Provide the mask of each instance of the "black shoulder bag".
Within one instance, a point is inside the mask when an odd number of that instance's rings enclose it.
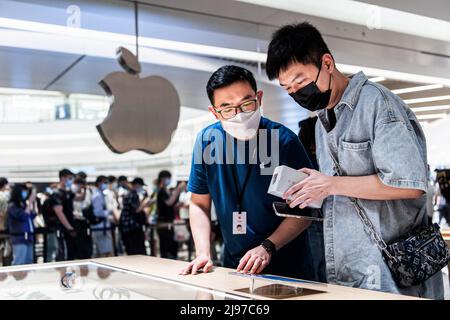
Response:
[[[443,238],[438,224],[419,226],[405,236],[398,239],[387,245],[376,230],[356,198],[350,198],[366,230],[382,253],[383,258],[387,265],[397,285],[404,288],[420,284],[424,282],[445,267],[450,260],[450,250]],[[339,176],[344,175],[338,163],[330,153],[335,166],[335,170]]]

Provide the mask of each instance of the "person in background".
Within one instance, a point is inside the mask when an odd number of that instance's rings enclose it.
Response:
[[[189,220],[189,208],[191,193],[187,191],[187,182],[183,181],[184,188],[181,190],[178,201],[177,205],[179,218],[186,221]]]
[[[434,201],[436,197],[436,189],[433,180],[431,176],[430,165],[427,165],[428,173],[427,185],[426,200],[426,207],[428,220],[428,224],[432,224],[433,220],[434,210]]]
[[[108,180],[106,176],[100,176],[96,178],[95,187],[92,197],[92,202],[94,215],[98,217],[100,222],[92,226],[92,233],[93,242],[97,250],[97,256],[102,257],[113,256],[113,242],[110,227],[111,229],[112,211],[108,209],[106,205],[104,192],[108,189]]]
[[[7,233],[7,214],[8,204],[10,197],[10,189],[8,181],[5,177],[0,177],[0,257],[2,266],[7,266],[11,264],[12,255],[11,244],[10,238],[4,234]]]
[[[108,188],[104,192],[106,205],[107,209],[112,212],[111,229],[114,234],[114,242],[115,240],[114,246],[117,251],[117,254],[123,254],[122,246],[121,235],[117,227],[120,221],[120,216],[121,210],[119,200],[119,188],[118,179],[114,176],[108,176]]]
[[[174,231],[173,224],[175,217],[175,207],[181,192],[186,189],[186,183],[180,183],[171,194],[168,190],[168,188],[171,184],[171,173],[165,169],[159,173],[158,178],[157,209],[157,220],[159,225],[157,231],[158,231],[160,250],[160,254],[162,258],[177,259],[178,247],[178,243],[174,241]]]
[[[34,239],[34,228],[33,221],[36,216],[36,208],[35,204],[36,194],[34,191],[30,193],[26,186],[23,183],[14,185],[9,203],[8,212],[8,225],[13,248],[13,265],[32,264],[34,261],[33,245]]]
[[[118,185],[117,178],[113,176],[109,176],[108,179],[108,186],[106,190],[104,192],[107,209],[113,212],[115,222],[117,220],[118,220],[120,213],[119,209],[118,196]]]
[[[143,204],[144,194],[143,188],[145,185],[143,178],[137,177],[131,182],[131,189],[128,194],[124,197],[123,204],[123,208],[120,217],[120,228],[124,245],[127,255],[138,255],[136,254],[146,255],[145,238],[145,233],[144,231],[146,223],[146,217]]]
[[[83,213],[92,203],[92,195],[91,191],[87,186],[86,180],[77,175],[71,188],[73,193],[75,194],[74,207],[74,227],[76,232],[75,245],[75,259],[87,259],[91,258],[92,254],[92,238],[89,223]]]
[[[119,207],[120,210],[124,209],[123,208],[123,201],[126,196],[127,196],[131,189],[131,186],[129,182],[128,183],[128,178],[125,176],[119,176],[117,180],[118,187],[117,192]]]
[[[59,206],[59,199],[58,199],[52,195],[58,191],[58,184],[51,184],[45,189],[44,196],[43,204],[41,209],[41,213],[43,217],[46,229],[46,252],[44,258],[44,262],[52,262],[56,259],[58,252],[58,239],[57,235],[58,225],[59,221],[55,211],[55,207]]]
[[[70,260],[74,260],[75,256],[75,244],[76,232],[74,226],[73,208],[75,196],[71,189],[74,179],[74,174],[68,169],[62,169],[59,173],[59,183],[58,188],[51,196],[53,209],[58,219],[57,235],[58,239],[58,252],[56,257],[56,261]]]

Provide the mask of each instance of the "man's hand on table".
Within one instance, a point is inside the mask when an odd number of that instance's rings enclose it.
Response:
[[[191,274],[195,275],[198,274],[200,268],[201,269],[203,270],[201,272],[205,273],[210,272],[213,266],[213,263],[210,256],[208,255],[200,254],[202,255],[199,255],[182,270],[181,270],[179,274],[182,275],[186,275]]]
[[[237,272],[253,274],[262,272],[269,263],[271,259],[271,255],[261,245],[257,247],[248,251],[242,258],[237,268]]]

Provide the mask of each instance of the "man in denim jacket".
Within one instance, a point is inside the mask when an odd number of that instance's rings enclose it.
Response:
[[[269,47],[266,70],[270,79],[278,78],[280,84],[301,107],[317,112],[319,120],[316,126],[317,159],[319,164],[320,172],[310,169],[302,169],[309,177],[286,192],[285,196],[290,206],[303,208],[312,202],[323,200],[325,255],[328,282],[348,286],[437,299],[443,299],[443,284],[441,271],[417,287],[399,288],[393,279],[379,249],[366,230],[350,198],[357,198],[377,231],[387,244],[407,234],[419,225],[426,223],[427,166],[425,137],[415,115],[402,100],[383,86],[370,82],[361,71],[349,78],[337,70],[334,59],[317,29],[307,23],[284,26],[274,34]],[[338,162],[343,176],[337,176],[338,170],[333,161]]]

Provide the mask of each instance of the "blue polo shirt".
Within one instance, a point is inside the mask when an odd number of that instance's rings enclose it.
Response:
[[[275,215],[272,205],[273,201],[284,201],[267,193],[275,165],[271,167],[268,158],[275,164],[277,153],[279,161],[278,165],[284,165],[297,169],[305,167],[312,168],[311,163],[297,135],[285,126],[262,117],[260,123],[258,136],[249,141],[238,141],[224,131],[219,121],[203,129],[198,135],[195,143],[190,175],[188,185],[188,190],[196,194],[210,194],[215,207],[224,241],[223,263],[225,267],[236,268],[241,258],[247,251],[256,247],[276,230],[284,219]],[[311,253],[308,246],[305,232],[275,253],[270,264],[263,272],[286,276],[312,279]],[[247,212],[247,232],[243,235],[233,235],[233,212],[238,210],[238,194],[233,177],[234,169],[241,190],[248,171],[251,171],[247,185],[244,191],[241,210]],[[268,166],[271,171],[267,174]]]

